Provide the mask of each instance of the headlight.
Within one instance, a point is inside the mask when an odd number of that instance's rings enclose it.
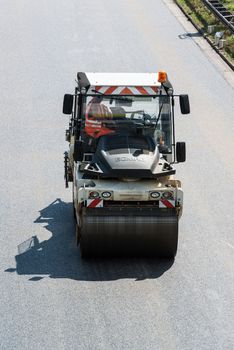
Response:
[[[162,195],[163,198],[168,199],[173,199],[174,197],[173,192],[169,191],[165,192],[163,192]]]
[[[101,196],[106,199],[106,198],[110,198],[111,197],[111,193],[107,191],[103,192],[102,192]]]
[[[97,191],[93,191],[89,193],[89,197],[90,199],[94,199],[99,197],[99,193]]]
[[[150,194],[151,198],[156,199],[158,199],[160,197],[160,193],[158,192],[151,192]]]

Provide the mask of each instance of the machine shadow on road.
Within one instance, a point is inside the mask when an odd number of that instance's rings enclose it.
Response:
[[[52,233],[52,237],[39,243],[37,236],[33,236],[28,240],[18,246],[19,254],[15,257],[16,261],[16,268],[7,268],[6,272],[16,272],[20,275],[30,275],[29,281],[38,281],[45,277],[56,278],[66,278],[83,281],[106,281],[127,278],[133,278],[137,280],[143,280],[149,278],[158,278],[173,265],[174,260],[150,259],[93,259],[85,261],[81,259],[79,250],[75,242],[75,230],[72,209],[72,203],[63,202],[61,199],[57,199],[48,206],[40,211],[40,216],[33,222],[37,224],[44,224],[44,228]]]

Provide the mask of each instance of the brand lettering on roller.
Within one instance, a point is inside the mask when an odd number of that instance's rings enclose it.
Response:
[[[121,162],[125,161],[136,162],[144,162],[144,160],[139,158],[135,158],[121,157],[117,157],[116,159],[115,157],[115,162]]]

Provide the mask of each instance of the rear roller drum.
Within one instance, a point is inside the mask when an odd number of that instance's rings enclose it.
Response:
[[[141,215],[126,215],[120,216],[119,213],[112,212],[107,214],[101,211],[86,211],[83,216],[83,224],[80,233],[80,244],[81,254],[83,258],[93,257],[116,256],[143,256],[169,258],[174,258],[177,252],[178,234],[178,218],[174,211],[167,213],[157,212],[158,216],[154,215],[150,216],[148,211],[146,216],[143,211]],[[90,215],[96,213],[99,215]]]

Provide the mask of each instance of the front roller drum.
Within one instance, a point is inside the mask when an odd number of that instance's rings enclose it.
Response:
[[[177,252],[178,234],[178,218],[175,210],[171,209],[145,210],[129,210],[125,209],[121,210],[108,210],[105,208],[83,208],[80,246],[81,252],[83,258],[94,257],[102,257],[106,256],[110,257],[123,256],[140,256],[174,258]]]

